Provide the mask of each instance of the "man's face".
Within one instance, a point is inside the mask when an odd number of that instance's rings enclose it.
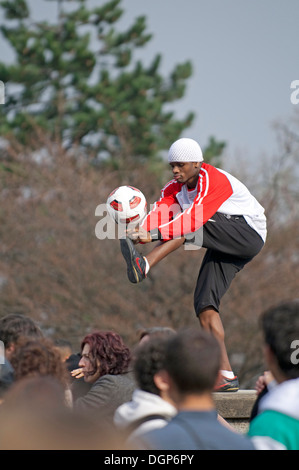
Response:
[[[199,162],[171,162],[170,165],[172,169],[174,179],[178,182],[183,184],[187,184],[188,188],[193,188],[196,186],[199,172],[200,171],[201,163]]]
[[[93,383],[99,378],[100,374],[100,362],[98,359],[96,362],[96,372],[94,372],[94,363],[92,360],[89,344],[86,343],[83,348],[80,361],[79,362],[79,367],[82,368],[82,371],[84,375],[84,380],[89,383]]]

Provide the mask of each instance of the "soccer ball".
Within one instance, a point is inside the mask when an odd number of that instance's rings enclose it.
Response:
[[[120,186],[110,193],[107,200],[107,208],[108,212],[112,218],[117,224],[120,223],[124,224],[135,223],[141,223],[145,217],[147,212],[147,202],[145,197],[142,192],[138,189],[132,186]]]

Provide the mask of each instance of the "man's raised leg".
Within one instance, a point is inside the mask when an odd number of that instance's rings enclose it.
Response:
[[[157,264],[164,258],[171,253],[176,250],[181,246],[182,246],[185,240],[184,238],[176,238],[178,239],[174,239],[163,242],[161,242],[154,247],[150,252],[150,253],[146,255],[146,258],[149,264],[150,269],[151,268]]]

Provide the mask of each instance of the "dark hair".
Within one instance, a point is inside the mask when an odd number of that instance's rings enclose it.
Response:
[[[299,369],[298,364],[294,364],[291,359],[292,352],[292,342],[295,340],[299,341],[299,301],[295,300],[294,301],[286,302],[270,308],[263,313],[261,317],[262,328],[265,342],[270,348],[276,357],[279,367],[287,378],[295,378],[299,377]]]
[[[163,336],[170,336],[175,333],[174,329],[170,327],[162,327],[158,326],[156,327],[152,327],[144,329],[139,332],[139,341],[146,337],[150,338],[156,336],[154,337]]]
[[[169,340],[165,355],[164,368],[169,374],[176,385],[179,392],[183,394],[194,393],[200,393],[208,391],[212,391],[215,385],[220,367],[220,360],[221,356],[219,343],[212,334],[198,328],[199,329],[188,329],[182,330],[175,336]]]
[[[0,319],[0,339],[4,344],[6,348],[7,348],[18,340],[20,336],[25,336],[32,337],[41,338],[43,335],[40,329],[36,324],[31,318],[21,314],[8,314]]]
[[[14,370],[14,376],[15,380],[23,379],[23,378],[28,377],[49,376],[55,378],[66,385],[68,378],[67,372],[65,367],[61,360],[60,355],[57,349],[53,344],[52,341],[46,338],[38,338],[22,337],[16,342],[16,347],[10,359],[10,362]]]
[[[163,367],[165,357],[166,347],[169,339],[168,335],[164,337],[154,337],[150,339],[136,348],[133,366],[134,375],[139,388],[144,391],[158,395],[160,394],[160,390],[156,386],[154,380],[155,374],[160,371]]]
[[[81,353],[85,344],[89,344],[91,356],[90,359],[93,366],[92,375],[97,369],[96,365],[97,359],[100,361],[100,377],[107,374],[116,375],[121,374],[127,371],[131,358],[131,353],[129,348],[124,343],[119,334],[109,331],[107,332],[97,331],[86,336],[81,343]]]

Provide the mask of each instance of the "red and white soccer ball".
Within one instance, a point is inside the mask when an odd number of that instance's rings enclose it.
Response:
[[[147,202],[145,197],[143,193],[138,189],[134,187],[126,185],[127,186],[121,186],[112,191],[108,197],[107,202],[107,208],[108,212],[114,221],[118,224],[141,223],[145,217],[147,213]]]

